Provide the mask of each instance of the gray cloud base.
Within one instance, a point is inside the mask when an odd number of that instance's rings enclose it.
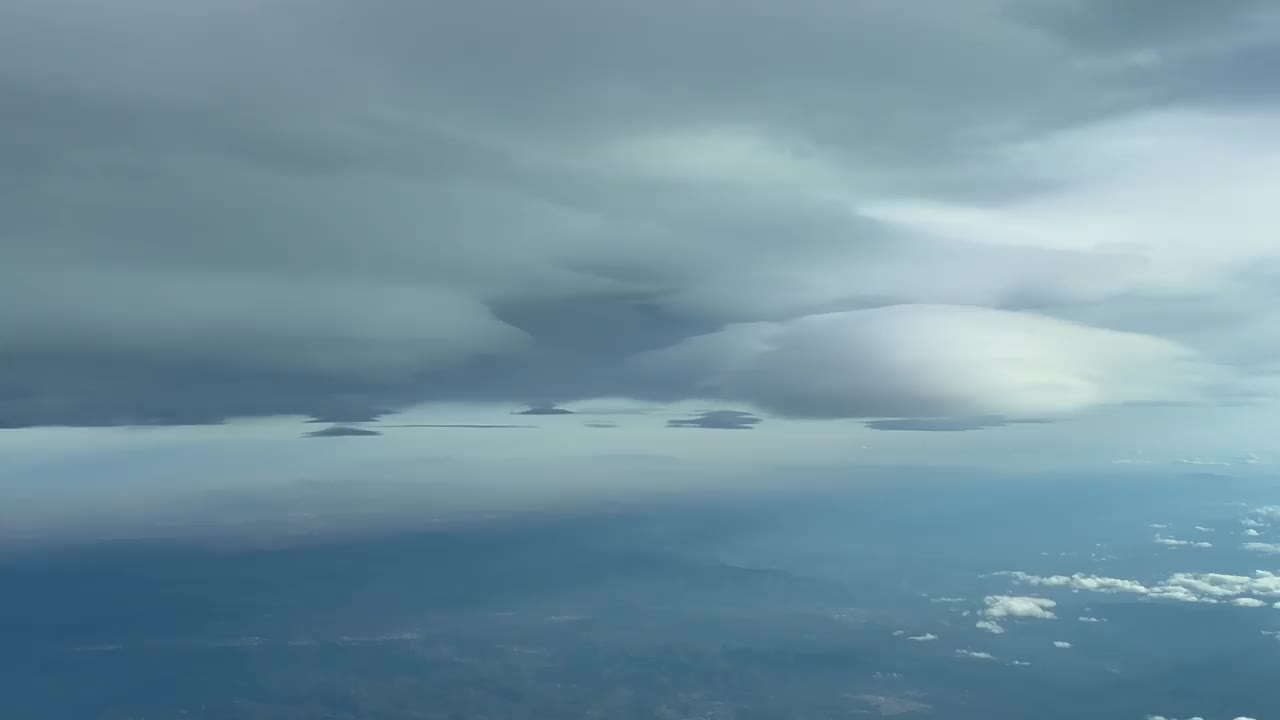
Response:
[[[1226,258],[1210,277],[1168,271],[1160,253],[1049,242],[998,243],[956,231],[956,213],[922,222],[919,201],[1037,209],[1076,180],[1075,145],[1055,151],[1061,133],[1177,104],[1207,112],[1272,106],[1267,82],[1222,84],[1250,59],[1277,52],[1268,3],[1174,4],[991,0],[918,9],[881,3],[748,3],[729,12],[712,4],[547,2],[527,5],[458,2],[237,0],[213,4],[54,2],[0,8],[0,102],[13,129],[0,144],[0,426],[207,423],[238,416],[298,413],[343,423],[435,399],[541,404],[602,396],[740,401],[777,414],[818,417],[1042,416],[1109,403],[1211,401],[1242,391],[1238,377],[1272,370],[1242,342],[1259,316],[1245,309],[1276,305],[1275,286],[1261,281],[1219,304],[1232,321],[1205,335],[1194,322],[1155,316],[1269,266],[1256,249]],[[1109,147],[1092,136],[1061,141]]]

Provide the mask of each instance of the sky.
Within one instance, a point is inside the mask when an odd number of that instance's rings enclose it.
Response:
[[[1280,182],[1280,84],[1268,69],[1280,59],[1280,9],[1265,0],[969,0],[952,3],[811,0],[687,1],[224,0],[218,2],[4,0],[0,11],[0,323],[0,486],[9,507],[67,508],[200,488],[340,476],[376,463],[391,477],[418,472],[427,461],[453,463],[453,474],[579,488],[573,472],[635,477],[635,487],[799,465],[922,464],[1040,467],[1118,463],[1226,467],[1266,465],[1280,382],[1280,213],[1271,195]],[[654,473],[653,461],[686,469]]]

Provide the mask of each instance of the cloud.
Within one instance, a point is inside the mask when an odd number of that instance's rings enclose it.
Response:
[[[574,414],[574,411],[559,407],[543,405],[535,405],[524,410],[513,413],[519,415],[549,416]]]
[[[1090,616],[1080,616],[1078,619],[1079,622],[1086,623],[1099,623],[1103,621],[1098,618]]]
[[[1031,416],[1070,413],[1107,403],[1146,402],[1189,398],[1211,373],[1186,350],[1156,338],[1086,327],[1039,315],[971,307],[931,305],[904,305],[810,316],[785,322],[737,325],[639,357],[635,368],[674,384],[687,383],[688,391],[751,403],[777,414],[805,417],[845,417],[874,416],[919,417],[1004,415]],[[917,369],[910,379],[899,371],[905,366]]]
[[[1058,604],[1054,601],[1044,598],[1021,596],[987,596],[984,600],[986,607],[983,612],[988,619],[1007,618],[1057,619],[1052,609]]]
[[[562,0],[495,13],[478,6],[330,0],[302,15],[286,0],[261,0],[192,13],[155,2],[111,3],[82,14],[57,3],[13,3],[0,10],[0,100],[17,143],[0,147],[0,348],[0,427],[213,423],[246,416],[301,415],[348,424],[425,402],[564,403],[599,397],[746,403],[775,415],[906,421],[962,425],[967,417],[1055,418],[1113,404],[1254,401],[1268,396],[1259,381],[1277,349],[1274,207],[1264,189],[1275,184],[1272,88],[1256,71],[1259,8],[1241,3],[1216,11],[1118,10],[1107,3],[982,2],[910,13],[892,4],[802,1],[800,8],[731,14],[672,0],[608,4],[588,13]]]
[[[412,424],[382,425],[381,427],[388,428],[444,428],[467,429],[535,429],[539,426],[531,425],[505,424],[486,424],[474,423],[470,424],[450,423],[439,423],[435,424],[427,423],[414,423]]]
[[[1107,593],[1124,593],[1145,594],[1149,592],[1148,588],[1136,581],[1124,579],[1082,574],[1078,573],[1070,576],[1037,576],[1018,571],[1003,571],[996,574],[1012,577],[1022,583],[1039,586],[1054,587],[1066,587],[1078,590]]]
[[[1160,715],[1148,715],[1146,720],[1178,720],[1178,718],[1167,717]],[[1193,717],[1186,718],[1186,720],[1206,720],[1200,716],[1191,716]]]
[[[1253,528],[1247,528],[1242,534],[1249,537],[1257,537],[1261,535],[1259,531]]]
[[[1235,606],[1250,608],[1256,608],[1267,607],[1267,603],[1255,598],[1236,598],[1229,603]]]
[[[1002,572],[997,575],[1010,577],[1023,584],[1045,587],[1061,587],[1084,591],[1113,594],[1124,593],[1141,595],[1160,600],[1214,604],[1226,599],[1249,595],[1280,598],[1280,575],[1267,571],[1258,570],[1251,576],[1216,573],[1174,573],[1158,583],[1148,586],[1133,580],[1076,574],[1071,576],[1038,576],[1020,572]]]
[[[1201,541],[1189,541],[1163,536],[1157,534],[1154,538],[1154,543],[1170,546],[1184,546],[1202,548],[1209,548],[1213,547],[1212,543]]]
[[[727,410],[714,410],[700,413],[691,418],[667,420],[666,426],[672,428],[693,428],[735,430],[747,430],[762,422],[761,418],[745,411]]]
[[[989,653],[980,651],[975,651],[964,649],[957,649],[955,655],[966,658],[982,660],[996,660],[995,656]]]
[[[927,418],[913,419],[909,418],[870,420],[863,423],[865,427],[876,430],[890,431],[956,432],[992,428],[1020,424],[1044,424],[1052,421],[1044,420],[1019,420],[1000,417],[987,417],[985,418]]]
[[[1072,645],[1070,642],[1060,641],[1053,641],[1053,647],[1061,649],[1068,649],[1072,647]]]
[[[990,620],[980,620],[975,625],[977,628],[993,634],[1002,634],[1006,632],[1006,629],[997,622]]]
[[[920,642],[925,642],[937,640],[938,636],[934,634],[930,633],[925,633],[927,634],[916,636],[912,636],[907,638],[908,640]]]
[[[337,425],[326,428],[306,433],[305,437],[316,438],[379,436],[383,434],[378,431],[365,428]]]
[[[1280,554],[1280,544],[1272,543],[1252,542],[1242,543],[1241,548],[1247,551],[1265,554]]]

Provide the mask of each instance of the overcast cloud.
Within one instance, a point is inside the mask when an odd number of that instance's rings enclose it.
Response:
[[[243,415],[304,414],[342,423],[436,399],[547,407],[599,397],[713,401],[798,418],[1063,418],[1109,405],[1266,403],[1280,354],[1280,212],[1272,197],[1280,182],[1279,89],[1263,59],[1280,57],[1280,15],[1272,2],[973,0],[963,3],[578,1],[228,0],[214,2],[12,0],[0,4],[0,100],[8,129],[0,139],[0,426],[209,423]]]

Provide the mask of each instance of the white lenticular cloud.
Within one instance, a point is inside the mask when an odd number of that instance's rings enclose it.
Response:
[[[1183,347],[1154,337],[1096,328],[1034,314],[968,306],[917,304],[811,315],[787,321],[740,324],[638,356],[632,362],[633,370],[659,381],[690,383],[690,391],[755,405],[781,415],[820,417],[1056,416],[1104,404],[1148,402],[1193,397],[1217,375]],[[915,369],[910,375],[900,372],[904,366]]]
[[[1056,619],[1056,614],[1051,610],[1058,605],[1055,601],[1045,598],[1022,596],[986,596],[985,601],[986,607],[983,613],[988,619],[1006,618]]]
[[[1053,647],[1061,649],[1068,649],[1072,647],[1072,643],[1064,641],[1053,641]]]

